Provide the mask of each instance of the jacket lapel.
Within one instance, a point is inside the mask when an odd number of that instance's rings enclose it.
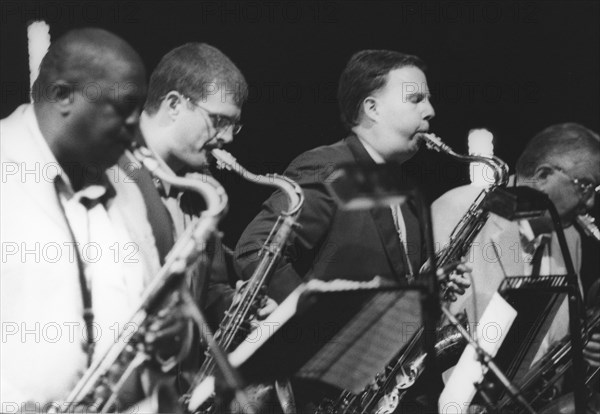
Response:
[[[33,107],[24,105],[5,120],[7,129],[17,129],[17,131],[7,131],[6,136],[14,137],[7,146],[3,146],[4,151],[3,158],[9,162],[14,162],[18,173],[7,178],[7,182],[15,180],[32,201],[42,207],[40,210],[47,214],[48,218],[66,229],[67,225],[60,207],[54,181],[57,174],[61,168],[57,162],[52,160],[52,156],[49,148],[43,148],[44,142],[40,132],[34,128],[33,119],[26,123],[19,120],[23,117],[34,118]],[[49,200],[56,200],[56,202],[49,202]]]
[[[407,272],[407,266],[405,260],[404,248],[400,242],[398,233],[397,233],[391,212],[390,207],[381,207],[383,208],[372,209],[370,213],[374,221],[381,241],[391,266],[398,277],[404,277]]]
[[[373,219],[390,265],[397,277],[403,279],[408,267],[406,263],[404,248],[400,242],[399,237],[393,219],[390,207],[381,207],[370,210],[370,214]],[[358,164],[374,165],[375,163],[366,150],[355,135],[350,135],[346,141],[355,159]],[[409,228],[407,222],[407,233],[410,233],[415,229]]]
[[[24,186],[25,190],[34,202],[42,207],[41,211],[47,214],[48,218],[54,222],[61,225],[66,229],[67,228],[67,224],[65,220],[64,215],[60,207],[60,203],[54,182],[29,183]],[[55,200],[55,202],[49,202],[49,200]]]
[[[413,272],[418,273],[420,268],[424,261],[423,241],[421,228],[419,218],[419,214],[415,205],[414,204],[412,199],[408,198],[406,202],[401,205],[401,209],[406,227],[407,247],[407,254],[412,266]]]

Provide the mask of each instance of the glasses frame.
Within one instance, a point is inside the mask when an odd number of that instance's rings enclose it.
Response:
[[[553,165],[552,166],[554,169],[560,172],[568,178],[576,187],[581,196],[585,199],[587,199],[592,196],[598,194],[600,191],[600,184],[595,186],[590,182],[586,182],[582,179],[574,178],[563,169],[560,167]]]
[[[188,96],[182,95],[192,106],[197,107],[201,109],[206,113],[210,120],[212,125],[216,132],[215,136],[218,136],[229,128],[233,128],[231,129],[232,135],[237,135],[241,130],[244,125],[228,116],[212,112],[195,102],[190,98]]]

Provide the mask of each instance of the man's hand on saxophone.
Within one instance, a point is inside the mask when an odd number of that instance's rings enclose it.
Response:
[[[264,320],[276,309],[278,305],[276,301],[266,295],[260,302],[259,305],[260,306],[256,313],[257,320]],[[236,282],[236,292],[233,300],[234,304],[240,297],[241,292],[247,282],[241,280]]]
[[[588,366],[596,368],[600,367],[600,333],[593,333],[587,343],[584,345],[583,354],[585,361],[590,365]]]
[[[193,325],[189,317],[186,315],[182,306],[174,306],[174,307],[162,309],[157,315],[156,323],[150,325],[148,332],[145,337],[146,343],[153,348],[158,361],[162,363],[162,369],[166,371],[170,370],[175,364],[173,363],[182,361],[188,354],[191,346],[193,335]]]
[[[278,306],[277,302],[272,299],[268,297],[266,297],[264,303],[263,303],[261,308],[259,309],[257,313],[257,317],[259,320],[263,320],[267,318],[277,307]]]
[[[466,260],[464,258],[459,262],[455,262],[443,267],[438,268],[437,272],[438,280],[445,282],[445,291],[447,299],[452,302],[456,301],[458,295],[463,295],[467,288],[471,287],[471,274],[472,268],[466,264]]]

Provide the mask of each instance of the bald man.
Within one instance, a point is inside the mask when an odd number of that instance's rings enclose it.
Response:
[[[147,219],[147,207],[139,187],[126,178],[125,172],[113,166],[133,140],[146,91],[144,66],[138,54],[124,40],[104,30],[87,28],[69,32],[54,42],[41,63],[40,72],[33,89],[33,104],[22,105],[0,123],[1,136],[2,188],[1,212],[2,234],[1,313],[2,322],[0,412],[47,410],[51,404],[60,404],[93,361],[112,345],[138,302],[144,288],[160,267],[153,231]]]

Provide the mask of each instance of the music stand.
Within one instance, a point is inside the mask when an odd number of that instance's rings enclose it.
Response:
[[[270,382],[276,379],[286,379],[296,374],[300,378],[319,381],[357,393],[363,390],[375,375],[381,372],[400,347],[407,343],[420,326],[419,294],[377,277],[368,282],[361,282],[342,280],[324,281],[312,280],[296,289],[262,322],[248,336],[229,356],[229,361],[235,373],[240,375],[239,382],[246,384]],[[214,392],[215,378],[207,378],[192,391],[188,408],[197,408]]]
[[[556,233],[567,272],[564,276],[565,284],[549,284],[549,286],[538,288],[568,293],[570,339],[572,350],[575,412],[584,412],[587,404],[587,396],[585,392],[584,375],[585,371],[582,353],[583,347],[580,318],[583,302],[579,289],[577,277],[567,244],[559,215],[554,205],[547,195],[530,187],[513,187],[509,188],[498,188],[488,196],[485,208],[492,212],[509,220],[515,220],[539,216],[548,211],[551,217],[553,226]]]
[[[262,322],[230,356],[230,361],[247,382],[256,383],[296,376],[304,379],[320,381],[356,393],[362,391],[418,329],[420,325],[419,297],[416,291],[407,292],[404,288],[376,277],[370,282],[339,280],[327,281],[312,280],[296,289],[266,320]]]

